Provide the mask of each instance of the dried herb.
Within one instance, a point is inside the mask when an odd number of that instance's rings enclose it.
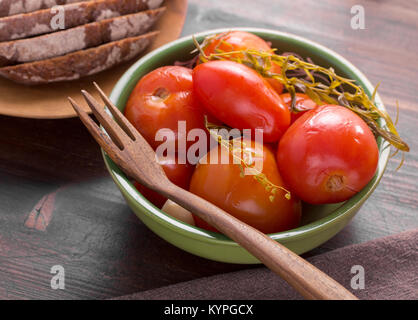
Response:
[[[276,185],[269,180],[265,174],[254,168],[255,162],[251,160],[259,156],[254,151],[248,150],[241,136],[233,137],[233,139],[229,139],[230,137],[226,137],[219,133],[222,129],[226,129],[228,133],[231,129],[231,128],[210,123],[205,115],[205,126],[209,133],[218,143],[222,147],[226,148],[234,159],[238,160],[241,172],[240,175],[243,179],[245,168],[250,168],[256,173],[252,177],[265,187],[266,192],[270,193],[269,199],[272,203],[279,189],[285,191],[285,198],[290,201],[291,198],[291,192],[281,186]],[[245,159],[250,159],[249,161]]]
[[[374,99],[378,88],[377,85],[371,97],[368,96],[362,87],[355,84],[355,80],[347,79],[336,74],[333,68],[325,68],[306,61],[293,54],[281,55],[271,52],[260,51],[251,49],[231,51],[226,52],[216,48],[215,53],[206,56],[202,47],[194,37],[194,42],[197,49],[200,53],[199,57],[201,61],[224,60],[234,61],[245,65],[255,70],[263,77],[276,79],[282,83],[290,94],[292,98],[292,108],[295,108],[295,96],[296,92],[302,92],[306,94],[319,105],[326,104],[334,104],[343,106],[353,111],[365,121],[376,137],[380,136],[396,148],[402,151],[409,152],[409,145],[401,139],[392,120],[387,112],[376,107]],[[281,74],[271,72],[272,63],[281,66]],[[378,122],[381,119],[385,120],[383,126]],[[210,40],[205,40],[204,45]]]

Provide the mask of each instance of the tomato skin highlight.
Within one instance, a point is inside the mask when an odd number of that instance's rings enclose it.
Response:
[[[203,110],[199,105],[193,94],[193,89],[192,70],[184,67],[176,66],[165,66],[154,70],[143,77],[137,84],[130,96],[125,109],[125,115],[128,119],[144,137],[151,146],[155,149],[163,142],[155,139],[157,131],[162,128],[166,128],[175,132],[175,143],[182,138],[185,142],[187,137],[179,136],[178,127],[178,121],[186,121],[187,132],[195,128],[199,128],[205,130]],[[186,145],[190,146],[194,142],[190,142]]]
[[[300,222],[301,214],[301,204],[297,197],[292,195],[290,200],[286,200],[284,191],[278,190],[272,203],[269,198],[270,194],[264,186],[251,175],[240,176],[241,171],[238,164],[234,164],[231,155],[228,163],[221,163],[221,146],[217,148],[218,156],[218,163],[210,163],[212,150],[201,160],[206,159],[207,163],[199,163],[194,172],[190,184],[190,191],[212,203],[244,222],[265,233],[273,233],[291,229],[297,227]],[[274,153],[270,147],[261,145],[253,141],[244,140],[248,149],[256,150],[263,155],[263,172],[271,182],[282,187],[284,184],[277,167]],[[211,231],[217,231],[200,218],[194,215],[197,226]]]
[[[279,140],[290,124],[290,113],[288,108],[284,104],[279,96],[263,77],[253,70],[241,64],[230,61],[211,61],[198,65],[193,72],[193,80],[194,92],[199,101],[206,110],[231,127],[239,129],[254,129],[259,128],[263,129],[263,136],[264,142],[274,142]]]
[[[335,105],[323,105],[302,115],[288,130],[283,136],[279,143],[277,154],[277,160],[279,168],[284,180],[295,194],[304,201],[313,204],[335,203],[347,200],[367,185],[374,175],[377,167],[379,155],[378,147],[373,134],[365,122],[353,112],[344,107]]]
[[[295,105],[298,110],[301,110],[298,112],[293,112],[290,110],[291,106],[292,99],[290,93],[286,93],[279,95],[282,99],[284,104],[288,107],[291,113],[291,124],[293,123],[299,118],[306,112],[312,109],[314,109],[318,107],[318,106],[308,95],[301,93],[296,93],[295,96]]]
[[[259,50],[269,52],[271,51],[271,47],[266,41],[254,34],[248,32],[242,31],[237,30],[228,32],[214,36],[213,38],[204,49],[205,55],[209,55],[213,53],[216,53],[217,49],[227,52],[234,51],[250,49]]]
[[[221,50],[227,52],[252,49],[256,50],[268,52],[272,52],[270,45],[266,41],[254,34],[248,32],[242,31],[230,31],[223,34],[219,34],[214,37],[208,44],[204,49],[205,55],[209,56],[210,54],[217,53],[217,50]],[[284,86],[280,81],[270,78],[265,78],[276,91],[278,94],[282,93]],[[280,74],[281,70],[280,66],[272,62],[271,68],[271,72]],[[231,57],[236,58],[241,56],[236,54]]]

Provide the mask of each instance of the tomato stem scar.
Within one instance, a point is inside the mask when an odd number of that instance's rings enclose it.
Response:
[[[165,100],[170,94],[170,92],[165,88],[160,87],[153,92],[152,96],[158,98],[162,100]]]
[[[346,183],[346,179],[344,176],[340,175],[333,175],[331,176],[330,176],[326,183],[326,187],[328,191],[333,192],[339,191],[343,189],[345,187]]]

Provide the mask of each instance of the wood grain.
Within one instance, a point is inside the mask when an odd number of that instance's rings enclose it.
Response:
[[[174,247],[150,232],[129,209],[105,171],[98,147],[78,119],[48,120],[32,120],[0,116],[0,299],[99,299],[137,292],[189,280],[251,267],[218,263],[193,256]],[[358,243],[418,227],[417,215],[418,209],[417,177],[418,173],[418,144],[416,140],[418,119],[417,92],[418,85],[417,30],[418,17],[416,0],[378,1],[353,0],[341,1],[285,1],[191,0],[183,35],[214,28],[243,26],[266,27],[295,33],[319,42],[341,54],[361,69],[374,84],[381,82],[379,91],[391,115],[395,115],[396,99],[400,105],[399,132],[412,147],[402,168],[396,172],[400,157],[390,160],[385,174],[378,187],[349,225],[331,240],[304,256],[310,256],[354,243]],[[63,186],[56,194],[52,219],[44,232],[25,227],[25,220],[29,214],[46,195],[53,193]],[[350,6],[361,3],[366,9],[366,30],[351,30],[349,22]],[[52,290],[49,285],[51,277],[50,268],[56,264],[61,264],[66,268],[67,280],[65,290]]]

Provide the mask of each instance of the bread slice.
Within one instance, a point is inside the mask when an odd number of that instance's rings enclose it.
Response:
[[[16,14],[25,13],[31,12],[47,8],[50,8],[57,5],[61,5],[79,2],[91,1],[89,0],[0,0],[0,17],[16,15]]]
[[[149,9],[157,9],[164,0],[98,0],[92,1],[69,4],[62,6],[64,17],[64,28],[66,29],[96,21],[98,21]],[[0,41],[8,41],[58,31],[55,23],[59,14],[50,8],[29,13],[0,18]]]
[[[133,58],[143,51],[151,42],[158,32],[151,32],[140,36],[127,38],[122,40],[112,42],[93,48],[79,51],[55,58],[28,63],[8,67],[0,68],[0,75],[16,82],[31,85],[73,80],[98,73]]]
[[[125,38],[137,36],[147,32],[158,19],[164,11],[165,7],[157,9],[144,11],[137,13],[100,21],[58,32],[31,38],[6,42],[0,42],[0,67],[13,64],[43,60],[67,54],[76,51],[97,46],[104,43],[115,41]]]

